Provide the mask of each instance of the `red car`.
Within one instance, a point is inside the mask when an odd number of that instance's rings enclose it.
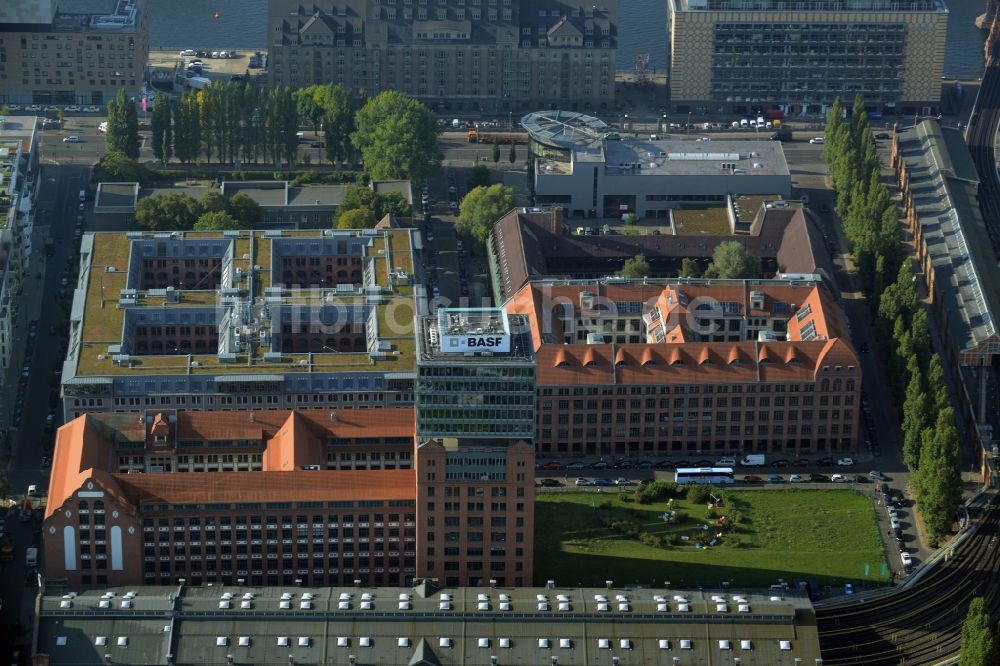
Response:
[[[551,461],[544,464],[541,468],[545,470],[560,470],[563,466],[561,462],[557,461]]]
[[[807,459],[801,458],[796,460],[791,464],[795,467],[806,467],[810,465],[810,461]]]
[[[759,476],[753,475],[747,475],[742,478],[744,483],[752,484],[756,484],[763,483],[763,478]]]

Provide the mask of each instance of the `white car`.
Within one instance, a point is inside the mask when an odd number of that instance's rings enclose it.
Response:
[[[588,479],[580,477],[582,478],[576,478],[575,485],[578,486],[587,486],[592,485],[591,481]]]
[[[83,111],[89,113],[99,113],[103,110],[100,106],[94,105],[84,107]]]
[[[898,519],[891,519],[890,524],[893,531],[898,531],[901,529],[901,525]]]
[[[798,474],[792,474],[788,479],[790,483],[803,483],[808,480]]]
[[[43,108],[39,105],[33,104],[25,107],[25,111],[36,112],[43,110],[41,109]]]
[[[840,474],[833,474],[831,477],[831,482],[838,483],[846,483],[847,479],[844,475]]]
[[[816,137],[809,140],[810,145],[811,144],[823,144],[826,142],[825,141],[824,137]]]
[[[196,50],[187,49],[179,52],[180,57],[181,56],[195,56],[196,54]]]
[[[585,468],[585,464],[580,461],[575,461],[570,463],[565,466],[566,469],[579,470]]]
[[[852,466],[854,463],[853,459],[849,457],[845,457],[837,460],[837,466]]]
[[[63,138],[62,141],[65,143],[80,143],[81,141],[80,137],[76,135],[70,135]]]
[[[905,550],[900,552],[900,558],[904,566],[908,566],[912,565],[912,556]]]
[[[75,105],[69,105],[71,106],[66,106],[64,110],[67,112],[78,112],[81,110],[79,106]]]

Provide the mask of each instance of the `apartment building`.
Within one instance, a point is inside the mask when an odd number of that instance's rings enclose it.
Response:
[[[438,110],[505,114],[520,110],[556,105],[562,108],[613,108],[615,57],[618,41],[616,0],[580,5],[558,0],[423,0],[401,3],[391,0],[343,0],[330,4],[305,4],[292,0],[269,0],[267,28],[270,84],[298,87],[331,81],[373,96],[384,90],[398,90]]]
[[[103,105],[121,89],[137,93],[141,86],[149,49],[146,0],[6,0],[0,8],[0,103],[86,105]]]
[[[948,11],[943,0],[844,2],[840,0],[668,0],[669,63],[669,90],[671,111],[682,113],[745,113],[777,108],[789,115],[824,114],[837,95],[849,102],[860,93],[871,111],[923,115],[937,113],[947,31]]]
[[[69,349],[62,376],[63,420],[67,422],[86,412],[139,412],[154,409],[207,411],[395,406],[412,405],[416,369],[414,343],[413,229],[374,229],[358,231],[260,231],[84,234],[81,245],[81,269],[70,318]]]
[[[508,312],[528,316],[537,366],[536,450],[539,456],[688,456],[775,452],[790,454],[857,451],[861,370],[847,333],[845,319],[835,299],[819,279],[780,280],[647,280],[637,284],[619,280],[530,282],[503,306]]]

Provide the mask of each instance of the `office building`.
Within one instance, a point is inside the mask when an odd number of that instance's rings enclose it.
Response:
[[[668,0],[669,77],[670,109],[677,113],[747,113],[779,108],[788,116],[824,114],[837,96],[849,104],[857,94],[862,95],[871,112],[936,114],[941,94],[948,12],[943,0],[843,2],[839,0]]]
[[[626,261],[642,254],[650,265],[650,277],[676,277],[684,259],[693,259],[704,268],[710,263],[715,249],[722,242],[735,241],[742,243],[748,254],[760,258],[764,277],[778,274],[820,274],[831,289],[835,289],[833,267],[822,233],[799,205],[777,202],[766,197],[742,196],[728,198],[725,206],[670,209],[670,219],[654,234],[626,235],[620,225],[605,229],[603,220],[567,220],[561,208],[513,209],[495,224],[487,244],[487,256],[496,302],[503,303],[514,296],[529,281],[547,278],[598,279],[619,273]]]
[[[357,231],[260,231],[84,234],[81,245],[81,268],[71,309],[69,352],[62,371],[63,421],[69,421],[85,412],[142,411],[154,409],[221,410],[370,407],[412,405],[416,369],[414,347],[414,233],[411,229],[377,229]]]
[[[421,317],[417,328],[416,443],[417,502],[424,517],[418,537],[418,571],[448,584],[480,584],[488,580],[531,581],[534,527],[534,451],[531,444],[535,428],[535,360],[526,316],[509,316],[504,310],[489,308],[459,309],[439,308],[435,316]]]
[[[844,316],[834,297],[817,277],[779,280],[649,280],[630,283],[619,278],[594,281],[540,281],[528,283],[503,306],[510,313],[528,316],[535,353],[538,397],[535,443],[538,456],[710,456],[722,453],[780,453],[786,455],[826,452],[850,453],[857,450],[862,372],[849,338]]]
[[[5,0],[0,8],[0,104],[19,104],[104,105],[121,89],[136,95],[141,87],[149,49],[147,0]]]
[[[653,587],[644,589],[615,585],[598,588],[570,587],[439,587],[428,580],[409,587],[340,586],[336,587],[175,587],[168,596],[162,588],[139,587],[86,590],[66,599],[65,590],[47,584],[37,603],[35,662],[59,666],[104,666],[107,653],[115,664],[190,664],[195,666],[224,663],[268,665],[307,664],[426,666],[486,666],[509,664],[612,665],[752,663],[782,666],[821,662],[814,610],[806,594],[787,590],[768,594],[739,590],[720,592]]]
[[[391,88],[423,101],[436,110],[493,113],[501,116],[532,108],[611,108],[614,104],[615,56],[618,42],[616,0],[580,5],[559,0],[485,0],[473,3],[450,0],[398,4],[381,0],[342,0],[331,5],[304,5],[293,0],[268,0],[267,32],[270,84],[300,87],[318,83],[341,83],[351,90],[365,91],[369,97]]]
[[[641,218],[669,218],[671,210],[686,204],[725,204],[736,195],[772,195],[775,200],[791,196],[791,178],[780,142],[763,140],[724,140],[698,141],[637,137],[605,138],[603,123],[594,118],[556,111],[529,114],[520,121],[531,137],[531,188],[537,205],[561,205],[570,217],[619,218],[624,214],[633,214]]]

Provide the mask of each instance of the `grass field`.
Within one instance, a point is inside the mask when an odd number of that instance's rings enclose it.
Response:
[[[888,575],[871,499],[850,490],[782,490],[726,491],[727,504],[716,511],[718,515],[740,515],[738,527],[726,537],[723,545],[697,550],[691,542],[680,542],[680,535],[694,535],[697,527],[705,524],[706,506],[675,500],[674,509],[689,513],[684,524],[668,524],[659,516],[666,510],[666,503],[643,505],[621,501],[617,493],[540,493],[536,494],[535,582],[540,585],[553,578],[560,585],[603,585],[608,578],[618,584],[659,584],[668,579],[674,586],[716,586],[723,580],[738,586],[766,586],[782,579],[789,581],[815,579],[821,584],[886,582]],[[664,548],[648,545],[605,526],[605,521],[630,520],[641,532],[670,537],[675,545]]]

